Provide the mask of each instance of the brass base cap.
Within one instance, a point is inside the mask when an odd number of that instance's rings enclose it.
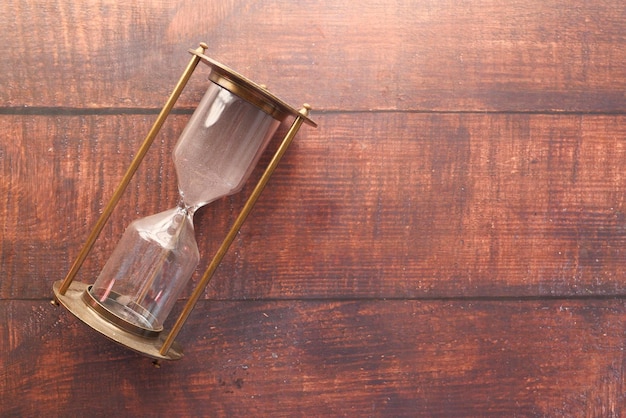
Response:
[[[101,334],[113,341],[125,347],[145,356],[158,360],[177,360],[183,357],[182,347],[175,342],[164,356],[160,352],[164,339],[162,332],[157,338],[149,338],[140,336],[127,331],[114,324],[105,318],[84,301],[83,296],[90,285],[78,282],[72,282],[65,294],[61,296],[59,289],[62,281],[58,281],[53,284],[53,289],[56,300],[80,320]]]

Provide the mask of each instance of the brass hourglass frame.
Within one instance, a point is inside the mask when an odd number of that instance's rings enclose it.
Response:
[[[263,86],[255,83],[204,54],[208,47],[206,43],[201,43],[198,48],[189,50],[192,58],[140,147],[137,153],[96,223],[66,276],[64,280],[55,282],[53,286],[54,296],[53,303],[62,305],[88,325],[105,336],[139,353],[157,360],[174,360],[182,358],[182,347],[175,340],[227,251],[284,154],[303,123],[316,127],[318,125],[308,117],[311,106],[305,104],[298,111],[272,94]],[[73,281],[92,248],[94,244],[165,121],[200,61],[209,66],[211,70],[209,80],[252,104],[279,121],[294,117],[291,125],[261,177],[242,208],[172,327],[165,337],[162,332],[157,335],[139,335],[128,331],[105,312],[98,311],[97,304],[91,303],[87,284]]]

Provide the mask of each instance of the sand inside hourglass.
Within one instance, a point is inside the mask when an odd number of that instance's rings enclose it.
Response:
[[[279,124],[277,120],[225,89],[213,84],[206,92],[197,109],[192,116],[174,148],[173,157],[177,173],[180,194],[187,207],[195,209],[223,196],[237,192],[251,171]]]
[[[180,170],[179,179],[179,183],[185,184],[185,189],[179,188],[179,193],[182,200],[189,209],[195,209],[203,205],[204,201],[211,201],[231,193],[235,185],[231,184],[226,181],[216,173],[197,170],[193,170],[190,166],[184,170]],[[200,194],[193,191],[202,190]],[[206,190],[210,190],[211,194],[207,193]]]
[[[102,305],[122,319],[126,321],[134,324],[142,328],[149,329],[159,328],[156,325],[157,321],[151,313],[138,304],[133,302],[129,296],[116,294],[110,294],[108,298],[100,301]]]

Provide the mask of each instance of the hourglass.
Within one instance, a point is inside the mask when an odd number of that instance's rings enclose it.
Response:
[[[225,66],[204,55],[206,44],[201,44],[199,48],[190,50],[193,57],[121,182],[97,223],[66,278],[54,284],[55,302],[62,304],[82,321],[111,339],[131,349],[155,359],[178,359],[182,357],[182,349],[174,340],[202,293],[277,165],[302,123],[317,126],[308,116],[309,105],[297,111],[273,95],[263,86],[256,84]],[[74,278],[161,126],[199,62],[210,66],[210,84],[174,147],[173,160],[178,180],[179,202],[175,208],[131,222],[92,286],[74,281]],[[169,333],[163,332],[165,321],[196,268],[200,258],[194,234],[193,216],[197,209],[223,197],[240,191],[281,122],[290,117],[294,117],[293,123]]]

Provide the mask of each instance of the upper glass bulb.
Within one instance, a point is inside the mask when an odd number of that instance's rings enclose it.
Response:
[[[219,198],[239,191],[259,158],[267,143],[275,132],[280,122],[251,104],[216,84],[211,84],[181,135],[173,151],[173,158],[177,173],[179,190],[182,199],[187,207],[194,211],[198,208]]]

